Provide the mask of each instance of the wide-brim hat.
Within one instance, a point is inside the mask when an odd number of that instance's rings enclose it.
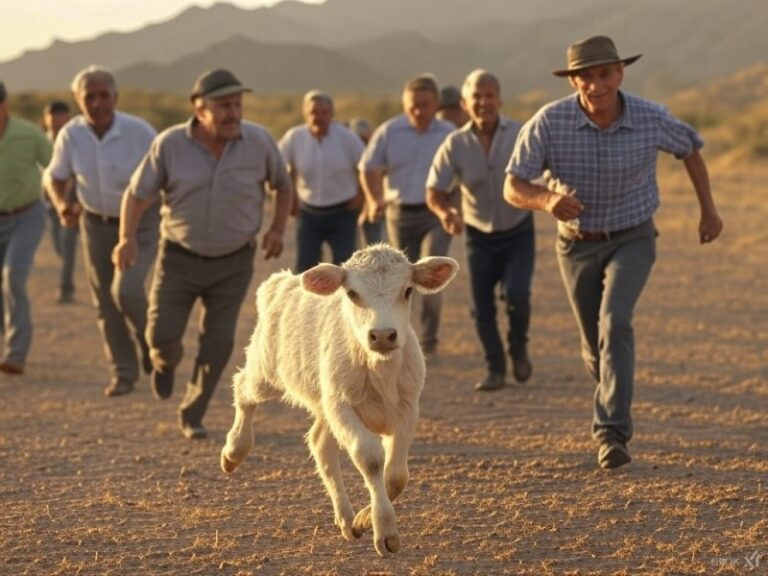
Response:
[[[245,88],[232,72],[224,69],[218,69],[205,72],[198,77],[193,87],[190,97],[193,101],[198,98],[216,98],[246,92],[251,92],[251,88]]]
[[[567,69],[551,71],[555,75],[561,77],[569,76],[587,68],[600,65],[619,63],[630,65],[643,55],[640,54],[625,58],[621,58],[618,54],[613,40],[606,36],[593,36],[570,45],[567,51]]]

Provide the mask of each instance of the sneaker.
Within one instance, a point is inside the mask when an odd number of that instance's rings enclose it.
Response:
[[[104,390],[104,395],[108,397],[115,397],[125,395],[131,393],[134,388],[134,383],[124,379],[114,379]]]
[[[604,441],[600,446],[598,453],[598,462],[600,467],[604,469],[615,469],[629,463],[632,459],[629,451],[625,443],[616,440]]]
[[[187,423],[182,423],[181,426],[182,433],[186,439],[191,440],[205,439],[208,435],[206,428],[200,424],[194,425]]]
[[[162,372],[153,369],[151,372],[151,387],[156,398],[161,399],[166,399],[170,397],[172,393],[174,384],[174,370],[169,370]]]
[[[517,382],[522,383],[530,379],[532,372],[532,365],[528,356],[526,348],[519,353],[512,355],[513,371],[513,376]]]
[[[501,373],[490,372],[485,379],[477,383],[474,387],[476,391],[493,391],[501,389],[506,385],[505,374]]]
[[[0,372],[10,375],[22,375],[24,372],[24,367],[20,365],[15,364],[11,362],[7,361],[0,363]]]

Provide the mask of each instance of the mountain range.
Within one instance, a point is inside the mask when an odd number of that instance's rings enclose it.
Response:
[[[121,88],[187,93],[196,76],[206,69],[228,67],[257,93],[300,93],[316,87],[336,93],[397,94],[406,78],[421,72],[433,72],[441,83],[459,84],[469,71],[480,66],[498,74],[506,94],[517,95],[535,90],[553,94],[566,91],[562,81],[551,76],[550,71],[565,65],[565,48],[571,42],[597,33],[613,36],[621,55],[644,54],[625,76],[625,87],[649,97],[662,97],[768,60],[768,13],[762,0],[401,0],[327,0],[322,5],[286,0],[267,8],[245,9],[221,2],[208,8],[191,7],[171,19],[130,32],[112,32],[79,42],[56,41],[46,49],[28,51],[17,58],[0,63],[0,77],[13,91],[58,90],[66,88],[76,72],[89,64],[100,64],[115,70]]]

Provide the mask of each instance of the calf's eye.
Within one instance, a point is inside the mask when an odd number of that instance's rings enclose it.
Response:
[[[409,299],[413,291],[413,287],[409,287],[405,290],[405,294],[404,292],[405,299]]]
[[[353,290],[349,290],[348,292],[347,290],[347,295],[352,302],[357,302],[359,299],[359,295]]]

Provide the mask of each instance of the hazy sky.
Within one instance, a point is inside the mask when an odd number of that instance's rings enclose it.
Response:
[[[131,31],[142,27],[146,24],[167,20],[191,5],[207,7],[216,4],[215,0],[0,0],[0,61],[5,61],[19,56],[24,50],[45,48],[56,38],[70,41],[88,39],[108,31]],[[247,8],[276,4],[278,0],[227,0],[232,4]],[[307,3],[322,3],[323,0],[301,0]]]

